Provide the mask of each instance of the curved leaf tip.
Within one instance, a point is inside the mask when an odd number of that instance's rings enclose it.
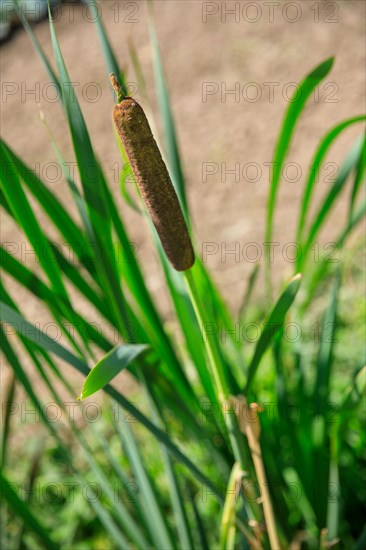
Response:
[[[328,74],[334,64],[335,58],[336,57],[332,56],[317,66],[308,76],[308,77],[317,79],[321,78],[321,79]]]
[[[148,349],[148,345],[138,344],[123,344],[117,346],[108,352],[95,366],[88,375],[84,383],[81,393],[77,399],[80,401],[92,395],[104,387],[143,352]]]

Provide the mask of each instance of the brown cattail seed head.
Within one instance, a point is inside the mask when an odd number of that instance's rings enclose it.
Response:
[[[180,205],[165,164],[151,131],[148,121],[142,108],[135,100],[129,97],[122,98],[119,95],[120,103],[114,107],[113,117],[116,128],[121,139],[133,173],[150,216],[157,231],[166,254],[174,268],[180,272],[191,268],[194,263],[195,259],[192,245],[186,224]]]

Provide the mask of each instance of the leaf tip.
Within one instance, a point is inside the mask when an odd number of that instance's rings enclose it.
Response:
[[[302,273],[297,273],[292,279],[290,283],[290,284],[293,289],[293,290],[295,293],[296,294],[300,286],[302,279],[303,278]]]
[[[310,75],[311,76],[317,79],[319,78],[323,78],[328,74],[331,69],[333,65],[335,60],[335,56],[331,56],[324,61],[314,69]]]

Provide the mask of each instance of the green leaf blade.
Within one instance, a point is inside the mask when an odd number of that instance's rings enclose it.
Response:
[[[283,324],[287,312],[294,301],[300,286],[302,276],[298,273],[290,282],[276,303],[264,324],[264,328],[258,342],[251,362],[249,366],[245,395],[248,395],[253,379],[256,373],[263,355],[269,346],[275,335],[280,329]]]
[[[365,121],[366,117],[363,115],[361,116],[353,117],[337,125],[330,130],[321,141],[311,162],[309,173],[301,203],[300,212],[297,230],[297,242],[301,242],[306,221],[306,216],[310,206],[310,202],[321,166],[326,155],[329,149],[338,136],[344,132],[349,127],[360,122]]]
[[[275,151],[273,164],[274,168],[271,180],[268,202],[267,217],[266,240],[271,241],[274,210],[276,198],[283,166],[296,124],[308,98],[317,85],[324,79],[331,69],[334,61],[333,56],[319,65],[310,73],[305,78],[300,84],[299,89],[296,93],[299,93],[299,97],[294,99],[290,104],[287,110]]]
[[[114,348],[98,362],[87,377],[85,381],[80,395],[79,400],[89,397],[104,387],[143,352],[147,350],[149,346],[137,344],[123,344]]]
[[[33,514],[26,503],[23,502],[13,488],[12,484],[3,475],[1,471],[0,473],[1,494],[12,508],[24,521],[29,528],[36,533],[44,545],[45,548],[52,550],[57,550],[61,547],[57,543],[52,540],[48,532]]]

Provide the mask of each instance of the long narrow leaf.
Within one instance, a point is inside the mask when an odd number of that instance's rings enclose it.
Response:
[[[311,198],[324,159],[330,147],[339,135],[347,128],[357,123],[365,120],[366,116],[358,116],[347,120],[337,125],[330,130],[321,141],[313,158],[310,164],[310,170],[301,202],[296,241],[299,243],[302,241],[304,227],[306,222],[306,216],[308,211]]]
[[[49,61],[38,39],[34,33],[31,26],[28,21],[22,9],[19,9],[19,0],[13,0],[17,10],[17,13],[27,33],[30,38],[34,48],[42,63],[51,81],[55,86],[59,96],[61,96],[61,89],[60,84],[58,78]]]
[[[127,91],[124,73],[120,70],[118,62],[108,37],[103,21],[98,12],[97,6],[95,0],[87,0],[88,5],[91,12],[92,17],[96,27],[106,65],[108,75],[112,73],[119,76],[119,78],[124,93],[127,95]]]
[[[57,550],[61,547],[52,540],[49,533],[40,522],[33,514],[27,505],[21,500],[11,484],[3,474],[1,470],[0,471],[1,495],[13,509],[16,514],[22,517],[27,526],[37,534],[43,544],[45,549]]]
[[[90,273],[95,274],[95,268],[93,264],[93,259],[90,255],[90,249],[89,244],[81,230],[55,196],[43,183],[33,171],[27,166],[23,162],[9,147],[6,143],[1,140],[0,147],[4,149],[17,171],[19,176],[35,198],[51,221],[58,229],[68,245],[72,247],[78,257],[84,266]],[[5,166],[2,161],[1,169],[5,171]]]
[[[156,548],[164,548],[171,549],[175,547],[172,540],[160,503],[158,501],[155,489],[151,479],[142,460],[139,450],[128,423],[121,425],[116,424],[117,430],[121,438],[137,483],[141,491],[141,501],[143,515],[148,526]]]
[[[257,343],[254,354],[248,369],[247,382],[246,384],[245,395],[248,395],[255,375],[259,366],[261,360],[265,352],[273,340],[274,337],[281,328],[283,324],[286,315],[295,298],[300,286],[301,280],[301,275],[299,274],[294,277],[281,295],[265,322],[264,327],[258,342]]]
[[[363,136],[357,140],[340,169],[337,177],[327,194],[320,207],[315,215],[307,236],[307,238],[303,247],[301,256],[299,260],[299,265],[301,269],[304,264],[309,250],[316,236],[320,230],[331,211],[331,209],[336,199],[343,189],[350,174],[358,165],[360,157],[363,153],[364,142],[365,138]]]
[[[43,232],[40,227],[21,185],[18,174],[10,157],[5,149],[1,147],[1,158],[2,166],[7,172],[2,171],[1,178],[1,183],[4,194],[9,205],[15,217],[25,233],[39,259],[40,263],[48,277],[51,285],[57,295],[62,299],[68,301],[67,293],[63,284],[60,272],[53,256],[52,250],[50,250],[46,239]]]
[[[2,426],[1,449],[1,467],[4,468],[6,461],[7,456],[9,449],[9,439],[11,420],[11,415],[12,407],[14,403],[16,386],[16,382],[15,378],[12,374],[6,390],[4,403],[3,404],[5,410],[3,411],[2,418],[3,428]]]
[[[276,146],[274,154],[274,160],[268,200],[266,235],[266,241],[270,242],[272,237],[272,229],[275,204],[283,166],[296,125],[301,114],[310,95],[316,87],[322,81],[332,68],[334,58],[329,58],[309,73],[301,83],[287,110]]]
[[[335,58],[329,58],[318,66],[306,76],[295,93],[295,96],[288,107],[276,145],[273,158],[273,168],[271,176],[269,193],[268,198],[265,238],[266,242],[272,242],[273,225],[273,221],[277,196],[280,183],[283,166],[287,155],[295,128],[301,114],[310,95],[313,91],[331,70]],[[270,293],[271,282],[269,276],[268,256],[266,259],[266,274],[268,289]]]
[[[317,362],[317,374],[313,393],[315,416],[314,421],[313,444],[313,464],[314,470],[313,479],[318,492],[313,497],[313,504],[319,525],[324,525],[326,522],[328,499],[320,497],[328,495],[328,481],[330,473],[334,477],[337,473],[336,462],[331,460],[329,455],[328,448],[329,442],[326,427],[326,415],[329,405],[328,401],[330,393],[330,383],[334,352],[334,345],[336,338],[336,317],[338,301],[338,295],[341,283],[341,269],[339,269],[332,289],[328,307],[324,316],[323,324],[323,328],[320,341]],[[332,514],[337,513],[333,509]]]

